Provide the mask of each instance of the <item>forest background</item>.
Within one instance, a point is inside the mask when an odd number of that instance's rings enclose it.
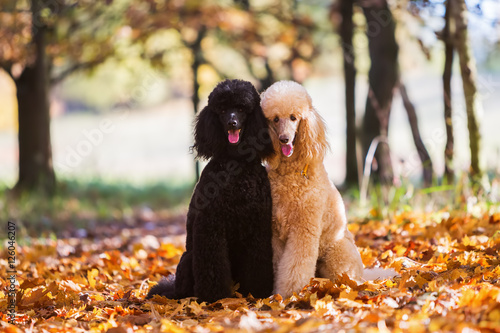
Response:
[[[46,77],[38,80],[45,80],[48,101],[41,101],[37,105],[49,105],[50,129],[38,144],[51,147],[51,154],[42,154],[47,161],[51,159],[57,178],[97,180],[107,182],[127,182],[138,185],[164,183],[188,186],[196,179],[192,156],[189,151],[192,140],[193,102],[197,111],[204,106],[208,94],[217,82],[226,77],[252,80],[261,91],[277,79],[292,79],[304,84],[312,96],[315,105],[327,122],[332,150],[326,161],[327,169],[335,184],[358,183],[360,170],[352,162],[354,137],[345,138],[355,126],[364,153],[374,136],[363,122],[369,88],[369,67],[382,68],[374,89],[387,85],[394,98],[389,111],[388,137],[396,179],[417,184],[422,181],[419,154],[422,147],[416,148],[402,98],[394,82],[397,75],[405,86],[405,95],[414,107],[420,128],[421,143],[431,159],[436,185],[445,172],[445,147],[448,143],[444,113],[443,73],[446,55],[446,8],[443,2],[402,1],[381,8],[373,18],[365,16],[371,1],[356,6],[351,16],[341,3],[327,1],[299,2],[222,2],[212,1],[202,5],[195,2],[135,3],[131,0],[92,4],[55,1],[40,11],[40,28],[45,29]],[[499,99],[500,79],[498,72],[498,3],[494,1],[469,1],[464,13],[468,24],[474,81],[478,94],[474,101],[482,138],[481,161],[483,170],[498,171],[500,138],[495,134],[500,115],[494,111]],[[0,178],[6,187],[13,187],[19,178],[20,154],[17,135],[18,122],[14,79],[32,59],[34,50],[30,46],[29,3],[4,1],[2,63],[7,72],[1,73],[0,152]],[[453,109],[452,123],[455,133],[468,133],[467,106],[458,59],[452,67],[450,102]],[[471,161],[468,135],[455,135],[451,168],[468,173]],[[346,96],[344,74],[344,54],[351,58],[356,74],[355,96]],[[369,43],[384,45],[393,35],[396,55],[387,60],[369,52]],[[352,43],[345,39],[345,16],[352,17]],[[389,24],[387,13],[394,16],[395,27]],[[26,134],[35,138],[34,132],[27,126]],[[39,121],[37,127],[47,127],[47,121]],[[358,153],[357,159],[363,164],[365,156]],[[346,118],[346,104],[352,111]],[[99,128],[104,121],[106,131]]]

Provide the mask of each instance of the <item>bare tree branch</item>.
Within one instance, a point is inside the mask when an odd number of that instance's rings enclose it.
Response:
[[[82,70],[86,70],[96,66],[100,64],[104,61],[105,58],[99,58],[98,60],[88,61],[90,62],[77,63],[68,68],[60,73],[56,76],[51,78],[50,81],[50,85],[54,85],[61,82],[65,79],[70,75],[76,71]]]
[[[418,124],[417,116],[415,108],[409,97],[404,83],[401,80],[399,83],[399,89],[403,102],[405,108],[407,112],[409,122],[411,129],[414,142],[423,167],[423,173],[424,183],[427,187],[432,184],[433,172],[432,162],[429,154],[423,142],[419,131]]]

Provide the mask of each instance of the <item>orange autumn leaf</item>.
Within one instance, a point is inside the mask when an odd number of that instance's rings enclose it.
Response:
[[[87,272],[87,277],[89,284],[90,288],[94,289],[96,285],[96,279],[95,279],[98,275],[99,274],[99,270],[97,269],[92,269]]]

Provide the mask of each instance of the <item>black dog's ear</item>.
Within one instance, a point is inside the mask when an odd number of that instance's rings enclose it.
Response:
[[[210,105],[207,105],[198,115],[195,122],[194,135],[194,144],[192,148],[196,150],[197,154],[197,158],[208,159],[222,152],[226,145],[224,135],[224,131],[217,115],[211,110]]]
[[[256,90],[255,92],[255,102],[252,112],[248,116],[246,123],[246,131],[249,138],[252,138],[250,142],[255,142],[254,147],[257,153],[262,160],[274,154],[274,149],[273,144],[271,138],[269,134],[269,128],[267,122],[260,105],[260,97]]]

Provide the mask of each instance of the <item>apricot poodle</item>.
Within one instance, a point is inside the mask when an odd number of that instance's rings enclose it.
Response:
[[[273,84],[261,96],[261,105],[269,124],[271,137],[277,154],[268,158],[268,174],[271,185],[273,205],[273,235],[272,239],[274,271],[275,275],[274,292],[286,297],[300,291],[315,276],[335,280],[339,275],[346,273],[355,280],[362,281],[363,265],[352,234],[348,231],[345,209],[341,196],[329,179],[322,161],[328,148],[324,122],[312,105],[311,97],[300,84],[290,81],[281,81]]]

